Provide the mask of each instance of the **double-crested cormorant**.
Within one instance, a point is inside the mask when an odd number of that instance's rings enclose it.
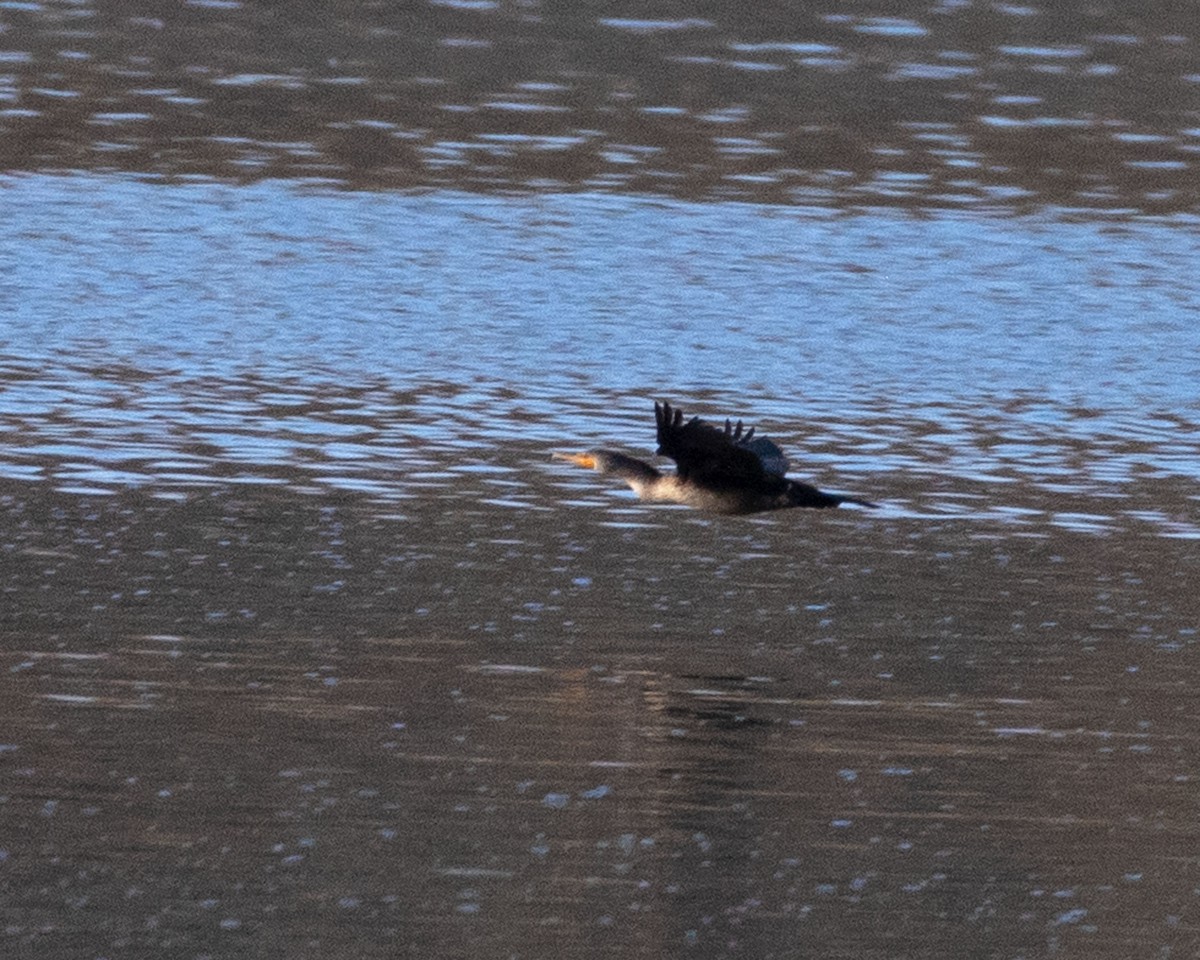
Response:
[[[681,411],[664,402],[655,404],[657,426],[658,454],[676,461],[676,473],[666,475],[648,463],[611,450],[601,449],[578,454],[557,454],[553,456],[624,480],[642,500],[680,503],[717,513],[738,514],[796,507],[825,508],[850,503],[876,508],[874,503],[857,498],[824,492],[813,486],[785,477],[788,463],[781,450],[766,437],[754,437],[754,428],[744,429],[742,422],[725,421],[723,430],[694,417],[685,422]]]

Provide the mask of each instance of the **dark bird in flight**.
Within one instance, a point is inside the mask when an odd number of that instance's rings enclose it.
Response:
[[[756,437],[754,428],[745,429],[741,420],[734,424],[727,419],[722,430],[695,417],[685,422],[682,412],[665,402],[656,403],[658,454],[676,461],[676,473],[664,473],[648,463],[611,450],[600,449],[578,454],[557,454],[553,456],[624,480],[642,500],[680,503],[716,513],[739,514],[797,507],[826,508],[848,503],[874,508],[878,505],[855,497],[828,493],[785,476],[789,464],[779,447],[765,437]]]

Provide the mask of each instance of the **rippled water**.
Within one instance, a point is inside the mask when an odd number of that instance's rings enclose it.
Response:
[[[1173,956],[1195,944],[1196,651],[1200,420],[1195,233],[1190,219],[1071,222],[1070,218],[980,219],[949,212],[920,217],[604,196],[333,193],[289,184],[154,186],[124,178],[9,177],[0,245],[0,896],[4,955],[62,958],[108,956],[409,956],[1088,957]],[[882,502],[882,508],[721,518],[650,504],[549,456],[601,443],[652,455],[651,401],[663,396],[698,414],[747,417],[792,455],[795,475]]]
[[[956,484],[974,499],[958,507],[1018,521],[1047,493],[1075,499],[1057,512],[1097,525],[1154,522],[1162,534],[1192,531],[1189,504],[1140,503],[1134,492],[1197,477],[1196,240],[1185,224],[1108,226],[1031,220],[982,222],[947,213],[930,221],[891,215],[831,217],[813,211],[572,197],[484,200],[467,196],[399,197],[311,194],[283,187],[169,189],[85,178],[11,181],[5,333],[0,333],[1,475],[76,492],[102,493],[134,485],[172,496],[229,483],[285,485],[318,494],[348,488],[389,502],[440,486],[469,500],[487,494],[531,508],[553,508],[547,485],[566,481],[547,455],[563,445],[607,443],[652,453],[651,400],[664,395],[706,415],[753,417],[822,484],[868,486],[899,510],[949,509],[943,488]]]
[[[0,166],[18,170],[112,169],[172,179],[199,175],[239,180],[298,176],[369,188],[577,189],[844,206],[852,204],[1028,210],[1051,204],[1118,212],[1195,210],[1200,142],[1200,75],[1196,53],[1200,16],[1193,4],[1150,5],[970,2],[712,5],[555,4],[538,0],[438,0],[411,4],[343,3],[321,13],[249,0],[158,4],[16,2],[0,5]]]

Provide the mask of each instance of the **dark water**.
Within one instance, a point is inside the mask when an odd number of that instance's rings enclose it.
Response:
[[[1188,3],[1116,4],[877,0],[847,4],[567,3],[550,0],[436,0],[426,3],[345,2],[291,5],[225,0],[77,2],[11,2],[0,5],[0,168],[15,170],[109,170],[168,178],[218,177],[236,181],[297,177],[367,188],[569,189],[830,205],[956,207],[1027,211],[1049,204],[1088,210],[1170,212],[1196,209],[1200,123],[1200,8]]]
[[[152,185],[115,177],[18,175],[5,182],[0,254],[0,953],[16,957],[995,957],[1191,957],[1197,943],[1197,685],[1200,430],[1197,241],[1189,218],[1111,222],[830,211],[616,197],[333,194],[302,186]],[[650,401],[663,395],[698,413],[749,417],[793,455],[797,475],[882,502],[881,508],[724,519],[649,505],[548,457],[601,442],[652,454]]]

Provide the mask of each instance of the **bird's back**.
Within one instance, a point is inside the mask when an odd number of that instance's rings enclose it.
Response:
[[[656,405],[658,453],[674,460],[681,480],[706,490],[720,493],[739,492],[760,496],[784,494],[787,481],[780,476],[766,471],[758,454],[749,446],[736,443],[728,429],[724,432],[697,418],[685,422],[681,411],[664,402]]]

